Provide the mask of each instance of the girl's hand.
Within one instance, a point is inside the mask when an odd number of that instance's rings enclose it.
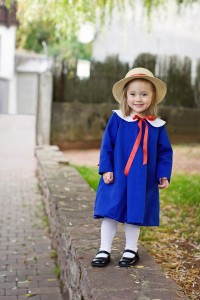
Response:
[[[107,172],[103,174],[103,179],[105,183],[105,184],[109,184],[113,182],[114,180],[113,172]]]
[[[169,182],[167,178],[161,178],[160,180],[160,184],[157,186],[161,189],[168,188],[169,184]]]

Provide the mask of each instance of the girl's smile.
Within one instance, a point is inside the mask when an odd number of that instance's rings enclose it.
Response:
[[[135,103],[134,105],[133,103],[134,107],[139,108],[143,107],[143,104],[139,104]]]
[[[152,102],[154,92],[151,83],[147,81],[139,80],[134,80],[129,83],[127,91],[127,103],[128,105],[131,109],[131,113],[136,114],[144,115],[145,111],[149,108]]]

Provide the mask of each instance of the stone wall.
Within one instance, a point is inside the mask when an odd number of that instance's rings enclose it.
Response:
[[[103,300],[107,299],[144,300],[158,299],[167,300],[172,299],[176,300],[181,299],[188,299],[183,294],[178,286],[166,277],[161,269],[143,247],[139,245],[140,262],[138,267],[127,269],[117,267],[118,262],[124,249],[124,235],[122,223],[118,227],[118,232],[114,241],[110,264],[106,268],[100,269],[91,267],[91,261],[99,247],[100,229],[99,221],[93,219],[93,206],[95,194],[74,168],[69,165],[63,155],[56,146],[47,147],[41,147],[36,149],[36,155],[38,166],[38,180],[42,190],[46,210],[49,220],[52,238],[52,244],[58,255],[58,261],[61,271],[61,276],[64,286],[64,300]]]
[[[109,104],[85,104],[76,102],[72,103],[62,103],[54,102],[52,112],[51,135],[51,144],[57,144],[61,149],[80,148],[96,148],[100,146],[102,136],[109,118],[113,109],[117,109],[117,105]],[[167,121],[167,129],[172,143],[196,143],[200,142],[200,109],[179,108],[165,107],[160,107],[160,116]]]

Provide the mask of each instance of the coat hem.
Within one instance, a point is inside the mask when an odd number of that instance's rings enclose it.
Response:
[[[122,224],[126,223],[128,224],[140,226],[151,227],[157,227],[161,224],[157,223],[148,223],[134,222],[130,222],[115,218],[111,216],[103,215],[105,216],[98,215],[94,215],[94,219],[98,219],[109,218],[118,222],[122,223]]]

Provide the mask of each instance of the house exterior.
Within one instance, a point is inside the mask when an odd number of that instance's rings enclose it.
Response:
[[[0,113],[9,114],[29,114],[36,115],[39,98],[42,74],[49,71],[52,68],[53,60],[46,55],[42,54],[37,54],[33,52],[29,52],[24,50],[15,50],[16,29],[19,23],[16,18],[16,14],[17,6],[15,1],[9,10],[5,7],[5,1],[0,0]],[[50,92],[53,88],[49,86]]]
[[[0,1],[0,113],[9,113],[14,109],[11,105],[11,103],[16,103],[15,99],[16,95],[15,90],[16,92],[15,68],[15,47],[16,27],[18,26],[18,22],[16,18],[16,2],[14,2],[9,10],[5,7],[5,1]]]
[[[41,74],[45,74],[47,72],[51,70],[53,62],[52,58],[42,54],[37,54],[33,52],[28,52],[24,50],[15,50],[15,67],[16,89],[16,94],[15,105],[15,111],[12,113],[23,114],[30,114],[35,115],[37,108],[39,96],[39,91],[41,87]]]

